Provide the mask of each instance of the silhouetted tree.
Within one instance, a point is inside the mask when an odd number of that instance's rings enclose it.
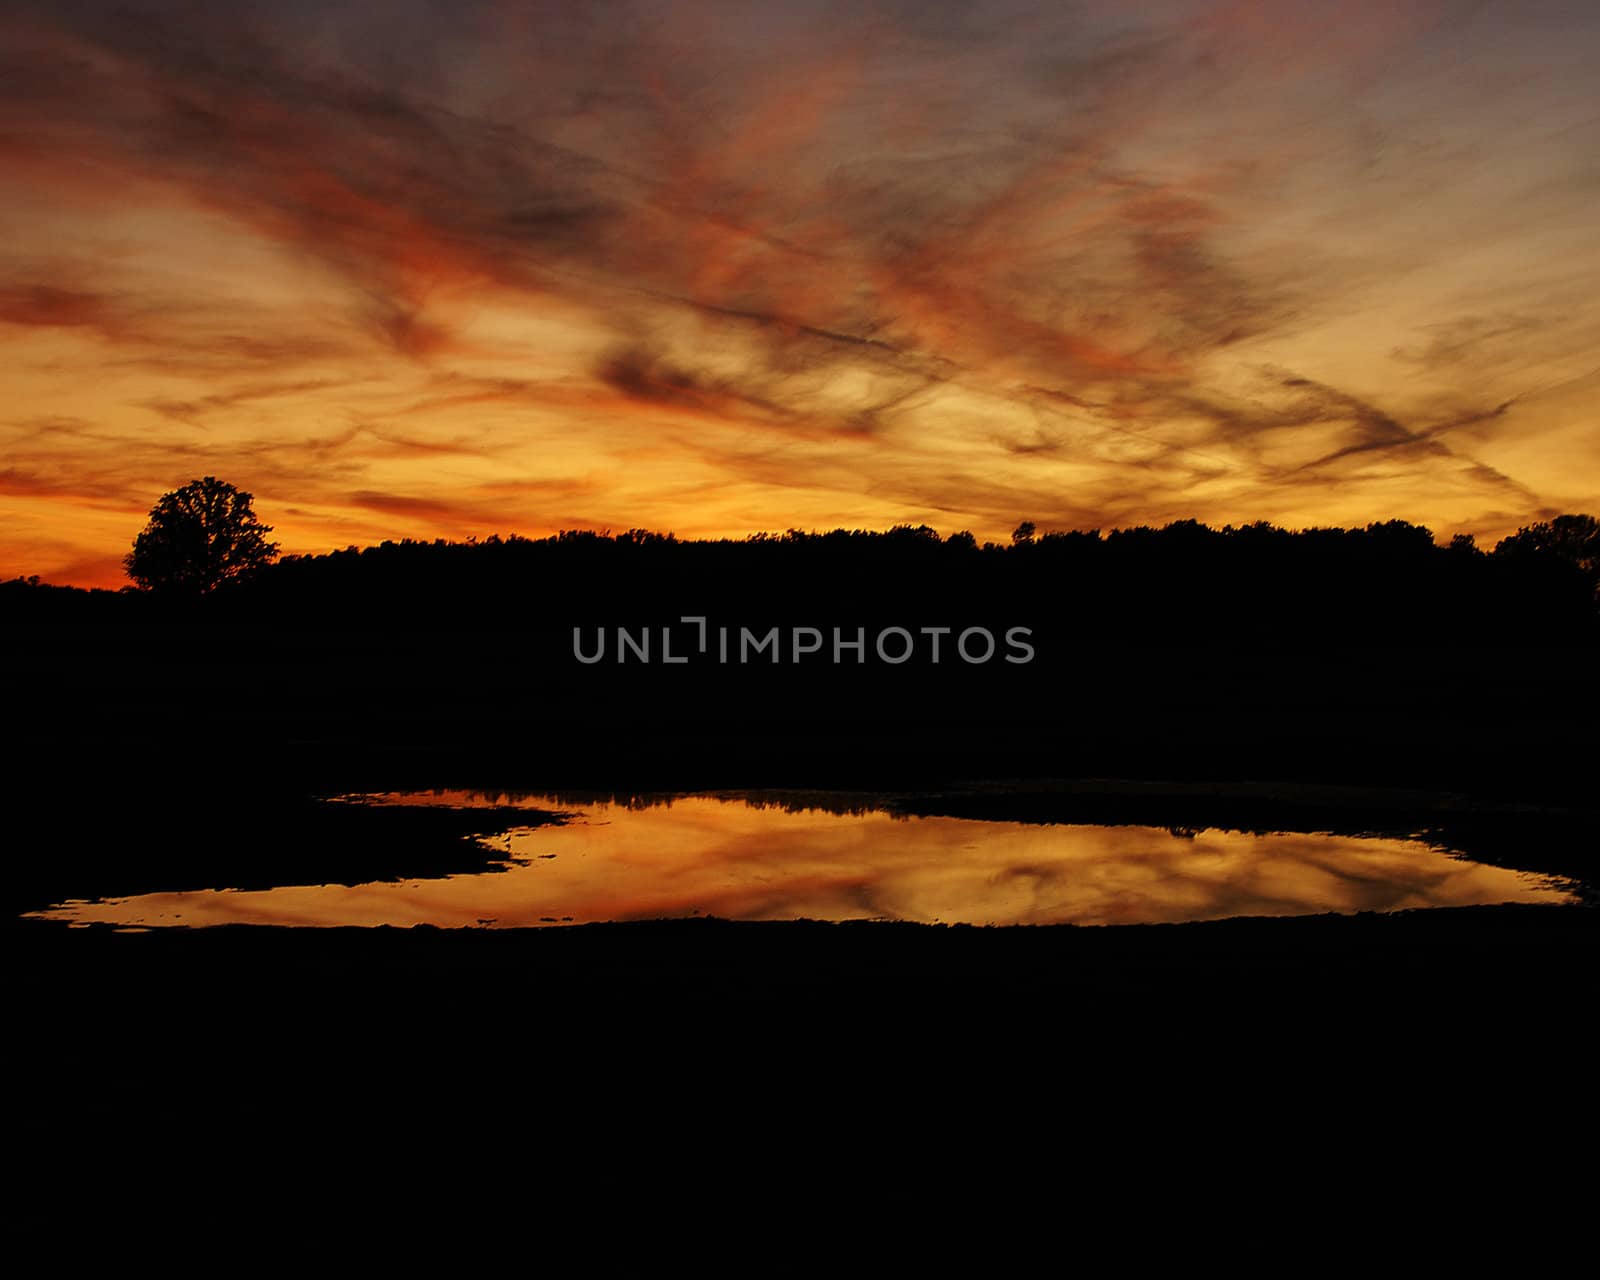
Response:
[[[1036,526],[1030,521],[1022,521],[1012,533],[1012,541],[1014,545],[1022,545],[1031,544],[1034,540],[1036,532]]]
[[[1584,577],[1593,592],[1600,596],[1600,520],[1586,514],[1564,514],[1550,521],[1523,527],[1497,545],[1495,554],[1502,557],[1543,556],[1569,565]]]
[[[259,522],[252,508],[252,495],[209,475],[166,494],[153,506],[148,523],[123,561],[128,574],[140,588],[172,594],[201,595],[249,575],[271,563],[279,547],[266,539],[272,528]]]

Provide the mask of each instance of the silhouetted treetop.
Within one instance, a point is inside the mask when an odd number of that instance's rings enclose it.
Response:
[[[1564,514],[1550,521],[1523,527],[1496,546],[1494,554],[1511,559],[1538,557],[1568,566],[1588,583],[1590,590],[1600,596],[1600,520],[1586,514]]]
[[[124,562],[127,573],[140,588],[166,594],[202,596],[225,584],[246,578],[272,563],[279,547],[266,539],[272,528],[260,523],[252,508],[252,495],[209,475],[163,495],[153,508],[146,527],[138,536]]]

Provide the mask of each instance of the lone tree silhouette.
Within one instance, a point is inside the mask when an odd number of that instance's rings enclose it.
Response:
[[[123,561],[128,574],[140,588],[170,594],[201,595],[246,576],[271,563],[279,547],[266,539],[272,527],[260,524],[252,509],[252,495],[209,475],[166,494],[153,506],[147,526],[135,539],[132,550]]]

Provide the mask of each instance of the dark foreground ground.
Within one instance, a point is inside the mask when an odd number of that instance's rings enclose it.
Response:
[[[264,1197],[297,1213],[319,1203],[440,1206],[440,1195],[527,1214],[576,1200],[590,1207],[689,1201],[700,1209],[822,1201],[835,1213],[872,1216],[888,1203],[1046,1200],[1084,1231],[1222,1204],[1238,1231],[1268,1231],[1288,1213],[1325,1221],[1487,1213],[1579,1231],[1590,1210],[1595,1127],[1593,1016],[1600,937],[1590,907],[1495,907],[1396,914],[1113,928],[974,929],[882,924],[743,924],[706,920],[509,931],[225,929],[128,933],[27,922],[11,926],[12,1152],[46,1197],[100,1195],[112,1168],[118,1196]]]
[[[11,738],[22,759],[8,778],[5,816],[11,1151],[29,1190],[86,1225],[123,1202],[163,1206],[142,1220],[186,1232],[198,1213],[266,1205],[282,1220],[341,1218],[390,1239],[455,1203],[474,1221],[527,1223],[530,1252],[571,1233],[552,1205],[613,1213],[604,1248],[638,1204],[685,1203],[719,1231],[731,1206],[806,1204],[876,1230],[884,1204],[969,1203],[1046,1204],[1005,1236],[1051,1234],[1059,1253],[1092,1239],[1128,1261],[1156,1241],[1194,1252],[1250,1253],[1274,1224],[1309,1217],[1319,1243],[1396,1223],[1466,1241],[1487,1225],[1541,1242],[1586,1238],[1592,1212],[1597,944],[1594,907],[1500,908],[1128,928],[985,930],[888,925],[651,923],[513,932],[227,930],[122,934],[17,919],[59,900],[174,889],[417,877],[483,869],[485,859],[449,812],[329,812],[318,794],[435,787],[632,790],[841,787],[934,794],[911,811],[1034,820],[1360,832],[1425,832],[1483,862],[1594,883],[1600,827],[1593,786],[1600,669],[1587,651],[1437,655],[1107,655],[1051,687],[975,685],[951,708],[871,675],[844,693],[772,706],[746,688],[660,693],[657,667],[631,687],[525,665],[514,634],[464,640],[444,661],[428,637],[349,636],[349,662],[265,641],[259,665],[238,662],[225,631],[146,640],[159,662],[117,633],[38,631],[9,635]],[[968,778],[1013,780],[1007,792],[961,790]],[[1174,1214],[1203,1206],[1205,1222],[1176,1231]]]
[[[1059,1228],[1103,1247],[1250,1250],[1302,1223],[1308,1240],[1448,1232],[1456,1246],[1491,1229],[1540,1246],[1588,1228],[1595,1135],[1593,1021],[1597,935],[1589,908],[1516,908],[1110,929],[979,929],[696,921],[507,932],[222,930],[133,934],[24,925],[22,963],[11,970],[12,1162],[44,1200],[90,1226],[121,1207],[174,1225],[218,1214],[264,1215],[291,1231],[325,1214],[393,1240],[453,1212],[562,1235],[573,1207],[635,1231],[637,1211],[682,1205],[716,1223],[735,1206],[878,1224],[886,1207],[1044,1208]]]

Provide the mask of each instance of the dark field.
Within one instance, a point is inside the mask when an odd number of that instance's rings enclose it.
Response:
[[[1597,987],[1595,738],[1600,682],[1588,620],[1508,611],[1515,592],[1478,601],[1445,561],[1453,606],[1416,619],[1339,617],[1319,631],[1315,592],[1290,593],[1294,626],[1265,639],[1264,622],[1223,605],[1161,633],[1162,603],[1118,587],[1131,612],[1102,635],[1069,595],[1009,591],[966,602],[999,629],[1036,609],[1040,663],[1027,667],[577,667],[568,648],[573,617],[656,624],[670,593],[649,563],[589,584],[580,602],[529,587],[502,611],[471,595],[355,598],[334,575],[309,596],[327,615],[264,598],[163,613],[136,599],[11,592],[2,630],[13,745],[5,834],[15,1077],[12,1129],[36,1168],[82,1178],[84,1151],[149,1170],[196,1195],[266,1184],[285,1158],[320,1195],[437,1196],[445,1183],[475,1203],[630,1194],[717,1203],[822,1194],[849,1211],[891,1199],[1047,1195],[1092,1227],[1094,1205],[1233,1197],[1251,1205],[1381,1203],[1455,1211],[1484,1200],[1557,1231],[1577,1209],[1595,1134],[1590,1031]],[[341,809],[318,796],[442,787],[623,795],[760,788],[879,797],[900,812],[1022,822],[1417,836],[1478,862],[1572,882],[1585,905],[1485,907],[1152,926],[1001,928],[684,920],[521,930],[223,928],[126,933],[18,919],[63,899],[496,873],[477,833],[486,811]],[[790,601],[769,581],[760,608],[779,623],[888,618],[909,599],[862,575],[843,596],[815,584]],[[1493,632],[1452,629],[1493,614]]]

